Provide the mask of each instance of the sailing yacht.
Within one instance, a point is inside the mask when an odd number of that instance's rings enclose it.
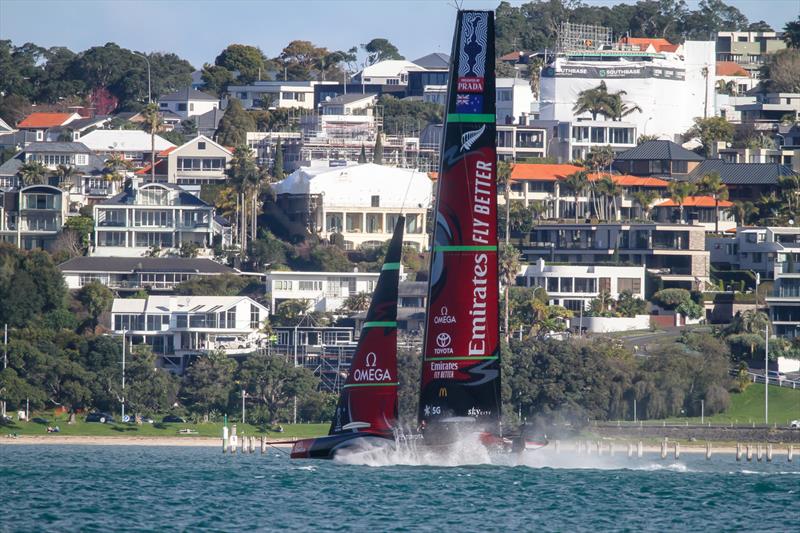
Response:
[[[328,436],[296,441],[291,451],[291,458],[310,458],[333,459],[336,454],[345,449],[369,450],[376,447],[393,446],[395,441],[394,432],[398,416],[397,323],[397,302],[405,217],[399,216],[394,231],[350,367],[348,376],[343,386]]]

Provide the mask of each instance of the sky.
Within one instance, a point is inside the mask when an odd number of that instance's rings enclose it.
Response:
[[[91,0],[0,0],[0,39],[8,39],[18,45],[29,41],[43,47],[62,46],[78,51],[113,41],[123,47],[146,52],[174,52],[198,68],[207,62],[212,63],[221,50],[233,43],[259,46],[268,57],[275,57],[291,40],[307,40],[332,50],[345,50],[376,37],[388,38],[405,57],[412,60],[432,52],[449,52],[454,18],[454,0]],[[777,30],[800,15],[800,0],[727,0],[728,4],[736,7],[752,21],[764,20]],[[500,0],[458,0],[464,8],[494,9]],[[635,0],[583,0],[590,5],[612,5],[622,2],[635,4]],[[687,0],[688,7],[695,8],[700,0]],[[520,5],[525,0],[510,0],[513,5]]]

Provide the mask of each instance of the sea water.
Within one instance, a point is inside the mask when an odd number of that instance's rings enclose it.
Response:
[[[351,458],[347,461],[291,461],[284,450],[270,449],[267,454],[223,455],[220,448],[50,445],[2,445],[0,451],[0,531],[68,531],[199,530],[384,531],[635,531],[698,530],[797,531],[800,523],[800,466],[778,455],[772,463],[736,463],[732,454],[717,454],[708,462],[702,454],[683,454],[679,460],[659,458],[653,455],[629,459],[625,456],[548,459],[544,452],[522,461],[471,460],[472,464],[442,466],[405,457],[399,461]]]

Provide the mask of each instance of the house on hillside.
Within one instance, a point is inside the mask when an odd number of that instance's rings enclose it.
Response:
[[[707,174],[718,173],[723,183],[727,186],[729,194],[729,200],[734,201],[738,200],[756,202],[763,196],[768,196],[773,192],[778,192],[778,185],[780,176],[799,175],[793,169],[785,165],[774,163],[732,163],[719,159],[710,159],[704,161],[690,172],[684,179],[694,183],[699,183]]]
[[[16,125],[18,130],[31,131],[36,135],[36,141],[57,141],[62,132],[59,129],[58,134],[47,135],[48,130],[66,125],[82,118],[78,113],[65,113],[33,112]]]
[[[212,110],[219,108],[219,99],[215,96],[200,91],[187,86],[187,87],[166,95],[159,98],[159,109],[163,112],[171,112],[178,116],[183,120],[207,113]]]
[[[735,230],[737,226],[736,222],[729,210],[733,205],[731,201],[723,200],[716,201],[712,196],[689,196],[684,199],[680,205],[670,198],[656,202],[653,210],[654,214],[653,218],[658,222],[667,223],[684,223],[704,226],[707,232],[723,232]],[[680,215],[682,206],[683,219]]]
[[[96,154],[102,157],[107,157],[115,154],[135,164],[140,165],[150,160],[151,150],[153,146],[151,135],[143,130],[96,130],[82,136],[81,142]],[[158,135],[154,135],[156,153],[174,147],[175,145]]]
[[[54,251],[55,242],[61,232],[67,216],[69,197],[68,193],[58,187],[42,184],[36,184],[14,189],[0,189],[0,242],[8,242],[26,250],[39,249]]]
[[[673,142],[665,140],[654,140],[644,142],[626,151],[615,155],[613,167],[617,172],[640,176],[647,176],[670,177],[676,179],[687,176],[691,172],[705,159],[696,153],[686,149]]]
[[[227,178],[225,172],[233,156],[232,150],[217,143],[208,137],[200,135],[178,147],[170,147],[157,154],[155,178],[157,182],[170,183],[181,185],[223,184]],[[151,168],[149,164],[135,172],[146,181],[151,181]]]

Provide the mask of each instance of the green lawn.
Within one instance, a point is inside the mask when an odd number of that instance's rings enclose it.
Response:
[[[219,423],[151,424],[136,425],[119,423],[114,424],[84,423],[84,416],[78,416],[77,422],[72,425],[67,424],[67,415],[53,416],[52,412],[31,413],[31,418],[38,417],[47,419],[51,426],[59,425],[60,431],[58,435],[93,436],[156,436],[192,438],[196,436],[207,437],[221,437],[223,424]],[[311,437],[327,434],[329,424],[283,424],[284,432],[262,431],[257,427],[249,424],[237,423],[237,434],[242,435],[266,435],[271,438]],[[15,420],[10,425],[0,426],[0,436],[14,433],[21,435],[47,435],[47,425],[30,422],[19,422]],[[179,430],[186,428],[197,431],[197,435],[180,435]],[[157,421],[162,417],[155,417]],[[232,420],[229,425],[236,422]]]
[[[754,422],[758,424],[764,424],[764,384],[751,384],[744,393],[731,393],[731,405],[726,412],[712,416],[705,417],[705,422],[714,424],[725,423],[748,424]],[[791,420],[800,419],[800,389],[782,388],[770,385],[769,392],[769,424],[785,425]],[[678,418],[666,420],[669,422],[678,422],[683,423],[687,421],[691,424],[700,422],[700,417],[693,418]]]

